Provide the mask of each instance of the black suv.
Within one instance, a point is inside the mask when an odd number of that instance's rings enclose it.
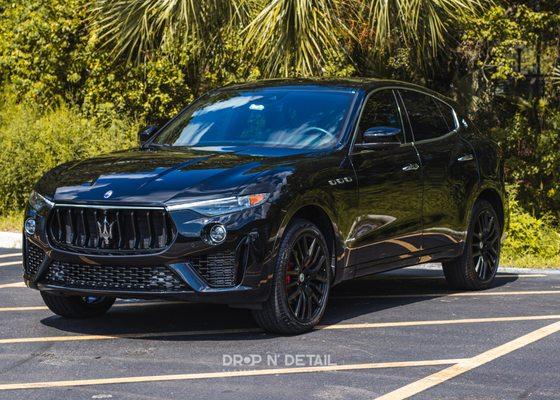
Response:
[[[158,298],[221,303],[252,309],[257,322],[266,330],[290,334],[310,330],[322,319],[331,286],[352,278],[426,262],[442,261],[446,278],[454,288],[477,290],[490,287],[499,264],[500,243],[507,221],[502,166],[497,145],[470,122],[462,110],[450,100],[424,88],[398,81],[358,80],[275,80],[228,87],[206,93],[161,128],[151,126],[139,134],[142,147],[87,160],[67,163],[49,171],[37,184],[27,206],[24,230],[24,278],[27,285],[40,290],[45,303],[55,313],[68,318],[92,317],[106,312],[117,298]]]

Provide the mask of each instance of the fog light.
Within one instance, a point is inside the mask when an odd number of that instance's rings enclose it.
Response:
[[[28,218],[25,222],[24,227],[25,231],[28,235],[32,235],[35,233],[36,229],[36,221],[32,218]]]
[[[227,231],[224,225],[220,224],[215,224],[210,228],[208,237],[211,244],[216,245],[224,242],[226,238],[227,234]]]

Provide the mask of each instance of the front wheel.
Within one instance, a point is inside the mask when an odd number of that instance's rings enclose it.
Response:
[[[501,234],[502,230],[496,211],[490,203],[484,200],[479,200],[474,204],[464,252],[461,256],[451,261],[443,263],[443,269],[446,280],[453,288],[469,290],[479,290],[489,288],[493,283],[499,264]]]
[[[64,296],[43,291],[41,291],[41,295],[45,303],[52,312],[63,317],[72,319],[96,317],[105,314],[111,307],[116,300],[114,297],[74,296]]]
[[[283,334],[299,334],[310,330],[319,323],[324,313],[329,295],[331,276],[330,257],[328,247],[321,231],[312,223],[305,220],[299,219],[292,222],[287,229],[280,246],[270,296],[261,309],[253,312],[256,322],[266,331]]]

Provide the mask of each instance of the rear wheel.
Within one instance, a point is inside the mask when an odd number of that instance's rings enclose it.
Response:
[[[64,296],[42,291],[41,295],[45,303],[52,312],[63,317],[75,319],[82,318],[89,318],[99,316],[105,314],[112,306],[116,299],[112,297],[80,296]]]
[[[485,289],[491,286],[495,277],[499,264],[502,228],[496,212],[490,203],[484,200],[480,200],[475,203],[472,214],[464,252],[461,256],[451,261],[443,263],[443,268],[446,279],[451,286],[458,289],[475,290]]]
[[[286,334],[296,334],[308,331],[318,324],[324,313],[329,295],[331,275],[330,256],[326,242],[320,230],[313,224],[305,220],[297,219],[287,229],[281,244],[274,274],[272,291],[267,301],[263,305],[263,309],[253,311],[256,322],[264,329],[270,332]]]

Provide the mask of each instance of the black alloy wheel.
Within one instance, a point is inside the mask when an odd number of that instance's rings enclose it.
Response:
[[[475,223],[472,241],[472,253],[473,261],[477,275],[483,282],[494,276],[498,266],[500,246],[499,245],[500,233],[495,216],[488,210],[483,210],[478,216]]]
[[[304,232],[296,240],[291,249],[289,262],[286,271],[286,294],[288,305],[295,318],[303,323],[307,323],[315,318],[321,310],[326,299],[329,284],[328,277],[328,255],[323,247],[319,244],[320,239],[316,236],[314,232]]]
[[[267,301],[262,304],[262,308],[252,311],[256,321],[265,331],[284,334],[296,334],[305,332],[310,330],[319,323],[325,311],[330,290],[331,276],[331,258],[329,250],[323,235],[316,225],[306,220],[296,219],[286,228],[278,252],[270,295]]]
[[[501,222],[494,207],[487,200],[478,200],[475,204],[472,211],[464,250],[462,255],[454,259],[442,263],[445,277],[450,286],[456,289],[471,290],[478,290],[490,288],[495,278],[499,263],[502,230]]]

